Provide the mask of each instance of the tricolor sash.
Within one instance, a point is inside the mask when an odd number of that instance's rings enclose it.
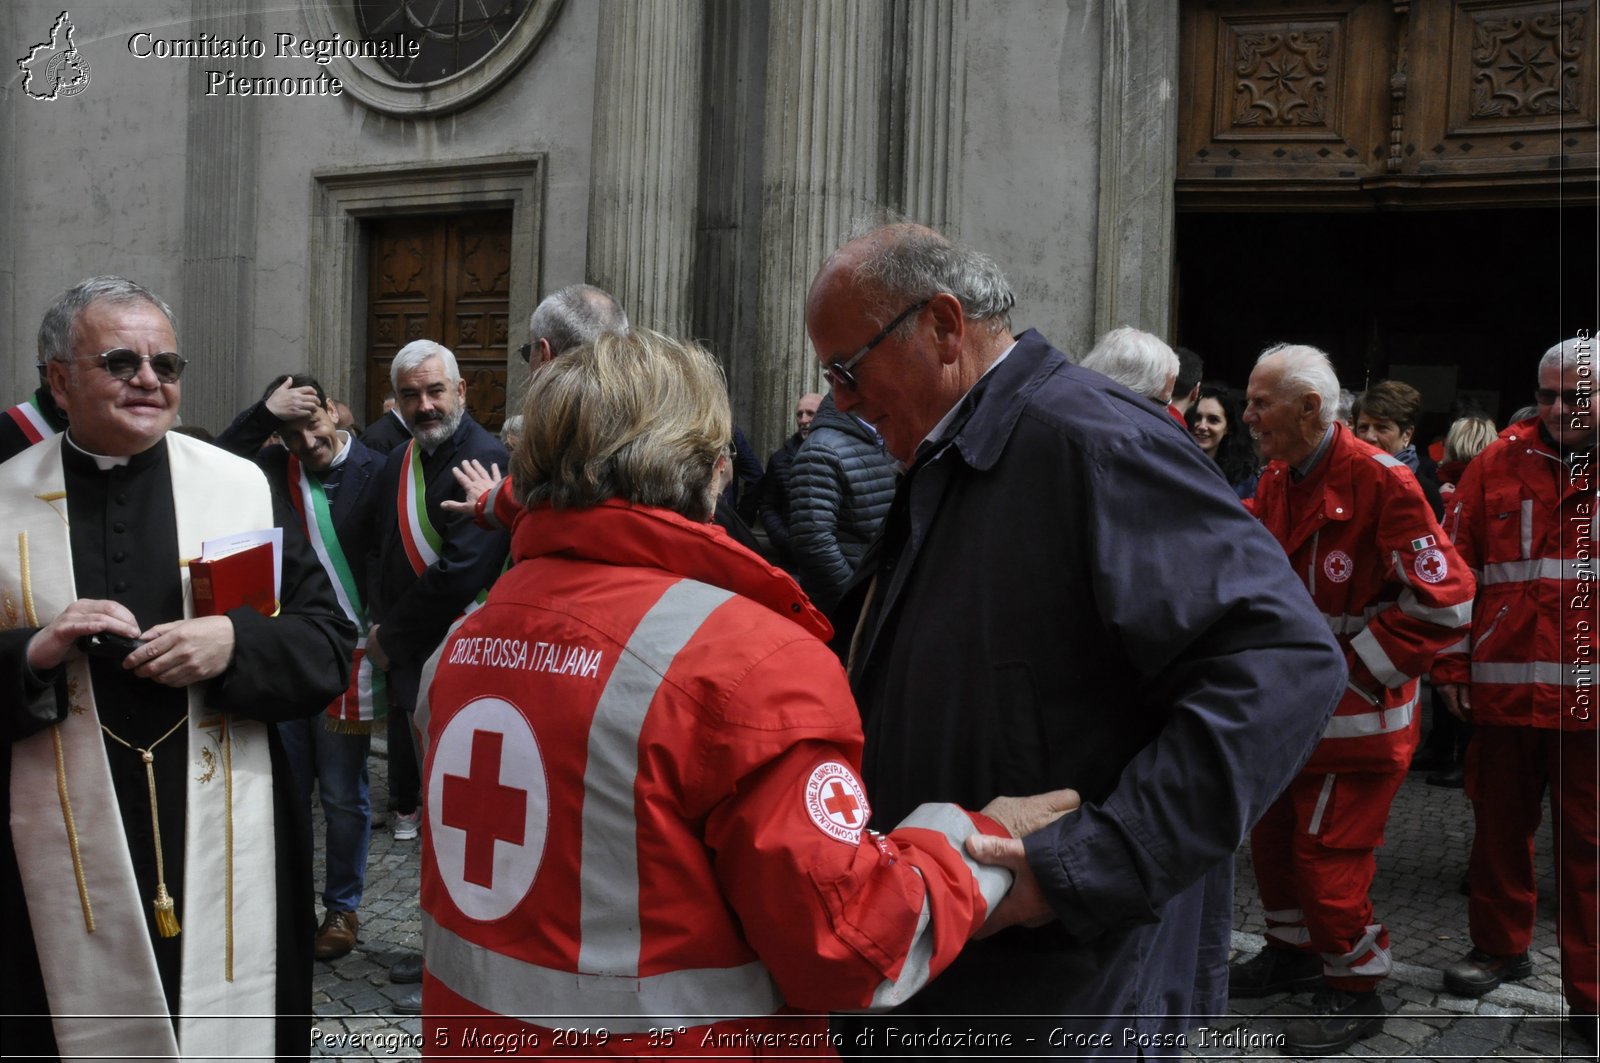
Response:
[[[63,1059],[154,1058],[217,1059],[271,1058],[275,1036],[277,911],[273,784],[265,724],[210,711],[204,704],[205,683],[188,688],[186,831],[184,837],[185,895],[178,898],[182,948],[179,1016],[174,1037],[145,918],[151,898],[139,895],[118,799],[112,783],[87,661],[81,656],[66,665],[69,709],[62,722],[11,745],[10,825],[58,1047]],[[45,624],[76,599],[59,434],[15,456],[0,473],[5,535],[0,544],[0,593],[5,622],[17,627]],[[177,526],[179,559],[197,557],[203,540],[273,523],[270,494],[254,466],[207,444],[173,433],[167,436]],[[182,568],[185,615],[194,615],[187,567]]]
[[[39,408],[36,397],[31,397],[26,401],[12,407],[5,412],[12,419],[32,445],[58,433],[44,412]]]
[[[328,576],[340,606],[357,630],[358,639],[353,656],[350,685],[327,707],[325,725],[330,730],[345,733],[368,733],[373,722],[386,716],[386,676],[382,670],[374,669],[365,652],[369,624],[359,585],[335,531],[330,505],[322,481],[307,473],[300,461],[291,453],[288,459],[289,496],[304,525],[308,538],[322,567]]]
[[[442,536],[433,526],[428,516],[426,502],[426,485],[423,469],[423,462],[414,439],[406,444],[398,491],[397,506],[399,525],[406,554],[415,574],[419,576],[439,560],[439,552],[442,547]]]

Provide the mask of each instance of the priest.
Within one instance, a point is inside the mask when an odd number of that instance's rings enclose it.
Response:
[[[306,1058],[309,1040],[312,919],[309,839],[293,808],[285,761],[273,722],[316,714],[346,685],[355,634],[303,535],[253,464],[174,432],[184,368],[169,308],[149,291],[120,277],[96,277],[69,289],[46,314],[38,342],[50,389],[71,427],[0,466],[0,738],[0,782],[9,824],[0,853],[0,898],[8,919],[0,1040],[8,1053],[62,1057]],[[276,613],[267,617],[245,605],[215,616],[195,617],[187,565],[205,541],[278,525],[284,531]]]

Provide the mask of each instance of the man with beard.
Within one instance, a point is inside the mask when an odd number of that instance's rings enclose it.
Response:
[[[405,722],[404,728],[391,727],[389,786],[396,813],[396,838],[417,837],[419,776],[409,718],[415,706],[421,668],[452,624],[494,580],[508,552],[507,533],[478,527],[468,514],[446,512],[442,503],[463,498],[451,467],[469,460],[505,468],[508,462],[506,449],[465,411],[465,388],[452,352],[434,341],[416,340],[399,350],[391,367],[391,383],[413,440],[388,455],[379,493],[385,501],[377,582],[374,591],[375,622],[368,635],[367,652],[376,666],[387,670],[391,719]],[[393,982],[421,982],[421,957],[403,958],[390,972]],[[420,1011],[420,990],[395,1005],[401,1011]]]

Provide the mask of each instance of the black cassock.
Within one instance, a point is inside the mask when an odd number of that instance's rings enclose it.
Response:
[[[174,507],[166,441],[132,458],[128,465],[103,471],[68,440],[62,445],[74,575],[78,598],[117,600],[133,612],[142,629],[184,616]],[[245,718],[271,722],[315,715],[345,688],[355,635],[287,502],[273,489],[275,520],[285,529],[281,613],[271,620],[245,608],[228,613],[235,626],[235,653],[226,671],[211,682],[208,704]],[[309,1044],[314,910],[309,821],[296,805],[277,728],[268,726],[275,804],[278,918],[277,1053],[280,1058],[306,1059]],[[0,1043],[10,1055],[55,1056],[56,1050],[32,930],[32,918],[79,918],[76,897],[62,897],[57,911],[28,912],[8,825],[0,852],[0,912],[4,913],[6,946],[0,981]],[[0,632],[0,688],[6,691],[1,713],[0,798],[9,825],[11,744],[65,717],[64,669],[36,680],[26,667],[25,646],[37,628]],[[99,716],[105,726],[135,747],[148,748],[186,713],[186,693],[135,676],[117,661],[94,659],[89,665]],[[185,897],[186,739],[181,731],[155,750],[157,797],[167,885],[182,925]],[[140,755],[107,738],[107,756],[141,899],[155,897],[156,874],[146,773]],[[158,936],[148,903],[143,910],[170,1012],[180,1014],[181,937]],[[204,490],[205,484],[184,484],[181,489]]]

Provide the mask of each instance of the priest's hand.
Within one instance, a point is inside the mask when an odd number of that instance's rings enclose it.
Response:
[[[139,637],[138,619],[121,603],[108,600],[79,599],[71,604],[32,637],[26,649],[27,664],[36,674],[55,669],[69,657],[78,654],[74,643],[82,636],[105,632],[129,638]]]
[[[225,616],[207,616],[156,625],[139,635],[147,644],[125,657],[123,667],[134,671],[136,675],[172,687],[183,687],[221,674],[231,661],[235,646],[235,633],[232,621]]]

